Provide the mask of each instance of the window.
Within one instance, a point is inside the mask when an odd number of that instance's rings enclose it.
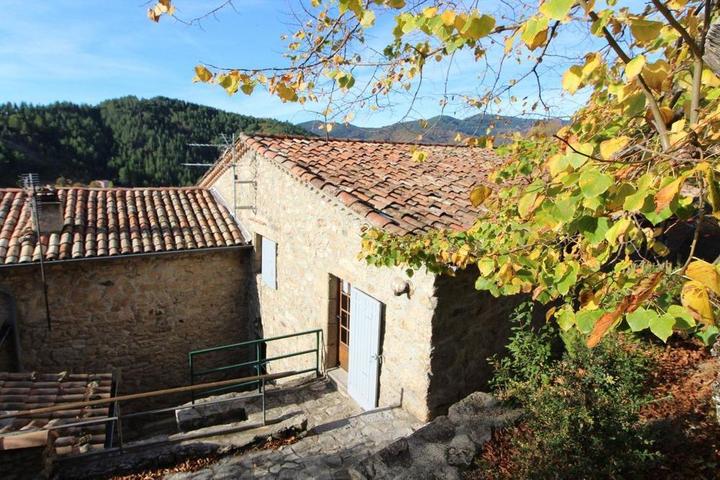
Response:
[[[338,337],[338,365],[342,368],[347,371],[349,364],[350,325],[350,284],[344,280],[338,279],[337,286],[338,290],[337,295],[337,305],[336,309],[337,313]]]
[[[261,259],[261,276],[264,283],[273,289],[277,288],[276,272],[277,266],[277,243],[264,237],[261,237],[261,249],[260,253]]]

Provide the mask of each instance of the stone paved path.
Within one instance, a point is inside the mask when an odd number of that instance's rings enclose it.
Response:
[[[188,480],[278,478],[298,479],[303,478],[344,478],[342,472],[350,465],[380,450],[394,441],[411,433],[421,426],[420,422],[400,408],[386,408],[364,413],[347,395],[337,391],[329,380],[323,379],[314,382],[268,395],[268,420],[303,414],[308,420],[308,434],[296,443],[276,450],[257,451],[224,458],[205,469],[195,472],[176,474],[165,477],[169,480]]]

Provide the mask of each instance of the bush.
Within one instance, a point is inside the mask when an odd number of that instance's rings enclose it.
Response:
[[[511,439],[517,454],[513,461],[514,476],[521,478],[544,479],[572,478],[577,479],[612,478],[629,478],[646,468],[655,458],[649,437],[639,421],[639,409],[648,399],[645,393],[645,379],[650,367],[649,362],[632,340],[619,334],[608,335],[595,349],[586,348],[583,338],[574,332],[560,335],[549,324],[536,330],[531,327],[529,307],[525,306],[515,313],[514,321],[518,324],[508,347],[509,356],[492,360],[497,370],[492,384],[500,397],[518,404],[525,410],[523,433]],[[560,355],[552,356],[552,341],[562,337],[565,349]]]

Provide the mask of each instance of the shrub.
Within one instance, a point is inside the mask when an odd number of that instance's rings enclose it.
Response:
[[[631,340],[619,334],[608,335],[597,347],[590,349],[585,346],[584,339],[574,332],[560,335],[550,326],[532,329],[528,307],[523,307],[513,318],[518,324],[508,347],[509,356],[493,360],[496,370],[493,386],[501,397],[519,404],[524,410],[525,433],[514,437],[512,443],[517,452],[512,464],[516,477],[538,479],[562,479],[628,478],[643,470],[655,457],[649,437],[639,421],[639,409],[648,398],[645,393],[645,379],[650,367],[648,360]],[[558,357],[552,356],[552,341],[559,336],[563,339],[565,349]]]

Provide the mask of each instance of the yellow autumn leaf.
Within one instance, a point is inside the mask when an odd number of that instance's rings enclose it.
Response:
[[[689,278],[698,282],[699,282],[712,291],[717,295],[720,295],[720,273],[716,267],[712,264],[702,260],[695,260],[690,263],[685,271],[685,275]]]
[[[716,87],[720,86],[720,78],[712,71],[708,69],[704,69],[702,73],[701,80],[703,85],[712,87]]]
[[[419,149],[412,152],[412,159],[416,162],[422,162],[426,160],[428,155],[425,151]]]
[[[685,176],[682,176],[669,183],[657,192],[655,195],[656,212],[659,212],[666,208],[678,194],[686,178]]]
[[[545,43],[547,39],[548,29],[548,19],[545,17],[533,17],[524,23],[521,32],[521,37],[522,39],[530,50],[534,50]]]
[[[479,185],[472,190],[470,194],[470,198],[472,205],[476,207],[482,204],[490,195],[492,191],[488,186],[484,185]]]
[[[696,320],[702,323],[709,324],[714,324],[715,322],[712,306],[710,302],[708,293],[703,284],[694,280],[684,283],[681,294],[681,302],[684,307],[687,308]]]
[[[659,60],[651,64],[646,64],[642,71],[643,78],[651,89],[661,92],[663,83],[670,75],[670,68],[668,64],[665,60]]]
[[[504,41],[504,54],[508,54],[512,51],[516,36],[517,36],[517,31],[511,35],[508,36]]]
[[[682,119],[672,124],[672,125],[669,137],[670,143],[673,145],[680,142],[686,138],[688,133],[689,132],[685,131],[686,120]]]
[[[582,81],[582,69],[579,65],[574,65],[567,70],[564,74],[562,78],[562,87],[567,91],[573,95],[579,88]]]
[[[612,138],[601,142],[599,147],[601,156],[603,159],[608,160],[612,158],[615,154],[623,149],[629,142],[629,138],[625,136],[619,136],[621,137]]]
[[[639,44],[645,44],[651,42],[657,38],[660,34],[661,29],[663,25],[661,22],[652,21],[637,17],[629,19],[631,32]]]
[[[670,107],[663,106],[659,108],[660,112],[660,116],[661,116],[666,127],[669,127],[673,122],[675,115],[674,111]],[[649,108],[646,112],[645,118],[648,123],[654,124],[655,122],[654,116],[651,110]]]
[[[704,174],[706,182],[708,194],[708,200],[711,207],[713,216],[720,219],[720,190],[718,183],[715,179],[715,175],[712,167],[705,170]]]
[[[441,19],[444,25],[447,26],[453,26],[454,24],[456,15],[454,11],[450,10],[445,10],[441,15]]]
[[[207,82],[211,80],[213,75],[207,68],[202,65],[196,65],[195,70],[196,75],[193,79],[194,82]]]
[[[428,7],[423,10],[423,16],[428,19],[433,17],[436,16],[438,9],[437,7]]]
[[[641,54],[632,59],[626,66],[625,71],[628,80],[631,80],[638,76],[641,72],[646,63],[646,59],[644,55]]]
[[[582,69],[582,78],[585,79],[589,77],[601,64],[602,60],[601,56],[596,51],[586,56],[586,62]]]

